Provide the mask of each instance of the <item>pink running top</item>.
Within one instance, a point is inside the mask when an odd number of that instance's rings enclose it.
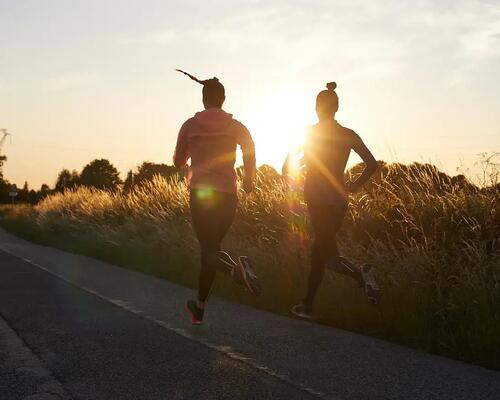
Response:
[[[255,146],[249,131],[243,124],[232,118],[232,115],[218,108],[208,108],[189,119],[183,124],[180,130],[174,155],[174,165],[179,168],[185,166],[190,157],[191,165],[188,176],[188,184],[190,189],[201,189],[210,188],[217,191],[228,192],[236,192],[237,188],[236,181],[236,173],[234,168],[237,145],[241,147],[243,155],[245,178],[253,178],[255,174]]]

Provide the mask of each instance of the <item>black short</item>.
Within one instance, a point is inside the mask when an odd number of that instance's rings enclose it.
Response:
[[[190,206],[192,218],[192,225],[198,239],[203,254],[220,250],[220,246],[223,239],[231,225],[234,219],[237,203],[237,197],[235,193],[231,193],[202,189],[193,189],[190,193]]]
[[[327,205],[319,204],[308,204],[308,209],[311,223],[315,238],[320,240],[330,238],[338,233],[341,227],[343,221],[348,209],[347,203],[342,203],[338,204]]]

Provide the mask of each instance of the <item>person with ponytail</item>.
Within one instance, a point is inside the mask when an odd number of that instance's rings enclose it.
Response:
[[[358,267],[345,258],[340,256],[337,247],[336,237],[348,208],[348,195],[360,189],[376,171],[378,166],[377,162],[360,137],[352,130],[342,126],[336,121],[335,116],[339,106],[339,100],[335,90],[337,86],[334,81],[326,85],[327,89],[320,92],[316,99],[316,112],[320,122],[310,127],[304,148],[302,164],[305,169],[304,195],[314,236],[311,252],[311,268],[308,281],[307,293],[303,301],[292,308],[292,313],[302,318],[312,319],[313,302],[324,275],[325,268],[353,277],[364,290],[371,303],[378,303],[380,296],[380,291],[375,279],[373,267],[367,264]],[[355,181],[346,183],[344,179],[345,169],[351,150],[355,151],[365,163],[365,169]],[[284,171],[288,171],[285,164]]]
[[[205,307],[216,276],[216,270],[230,275],[236,283],[246,287],[253,295],[258,295],[260,290],[259,283],[247,257],[241,255],[235,262],[229,254],[221,250],[221,244],[234,219],[237,203],[237,176],[234,168],[237,146],[242,148],[244,168],[243,188],[246,193],[252,192],[256,168],[254,143],[250,133],[244,125],[222,109],[225,98],[225,88],[217,78],[201,80],[181,70],[177,70],[203,86],[202,91],[202,98],[205,110],[197,113],[183,124],[178,135],[174,156],[174,165],[178,168],[185,167],[190,158],[191,162],[188,173],[189,201],[193,227],[201,249],[201,268],[199,277],[198,296],[197,300],[190,300],[185,304],[193,324],[202,324]]]

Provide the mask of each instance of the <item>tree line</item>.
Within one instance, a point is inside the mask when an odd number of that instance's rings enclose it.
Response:
[[[80,173],[75,170],[71,171],[65,168],[60,171],[57,177],[54,187],[50,188],[48,184],[43,184],[38,191],[29,188],[28,182],[25,182],[23,186],[17,190],[18,194],[15,200],[17,202],[34,204],[38,202],[48,195],[74,189],[80,186],[92,187],[97,189],[130,191],[133,187],[153,178],[156,174],[169,179],[175,176],[180,177],[182,174],[173,166],[148,162],[143,162],[135,171],[131,170],[127,173],[126,179],[123,182],[119,173],[115,166],[107,159],[95,159],[83,167]],[[7,203],[11,201],[9,194],[11,189],[11,185],[3,176],[2,170],[0,165],[0,203]]]
[[[144,162],[134,170],[129,170],[123,182],[116,167],[107,159],[95,159],[83,167],[81,172],[74,170],[63,169],[59,172],[53,189],[46,184],[42,184],[39,190],[30,189],[27,181],[19,190],[15,201],[19,203],[28,203],[35,204],[50,194],[59,193],[82,186],[114,191],[122,191],[126,193],[157,175],[170,179],[175,178],[183,178],[184,172],[177,170],[174,166],[149,162]],[[425,177],[432,180],[435,191],[442,192],[443,188],[451,184],[471,192],[494,190],[497,194],[500,189],[500,164],[490,157],[484,156],[480,165],[484,178],[479,187],[472,183],[462,174],[455,176],[450,176],[438,170],[436,166],[429,164],[414,163],[407,165],[397,163],[398,168],[391,168],[384,161],[379,161],[379,169],[377,173],[378,181],[383,177],[390,180],[395,180],[400,184],[415,184]],[[2,164],[0,160],[0,203],[7,203],[11,201],[9,194],[11,187],[10,183],[4,179],[2,172]],[[276,179],[280,176],[276,170],[268,165],[263,165],[258,168],[260,172],[269,179]],[[346,179],[359,174],[363,168],[363,164],[358,164],[346,171]],[[242,168],[238,166],[237,171],[238,175],[242,175]],[[364,189],[369,191],[371,183]],[[392,176],[396,170],[398,176]],[[498,152],[493,154],[498,157]]]

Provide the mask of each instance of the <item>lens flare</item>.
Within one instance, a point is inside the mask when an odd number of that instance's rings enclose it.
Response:
[[[246,124],[253,136],[256,144],[258,163],[264,163],[269,164],[280,171],[287,154],[291,151],[301,147],[303,142],[307,126],[313,124],[315,120],[314,109],[314,99],[299,91],[284,91],[269,97],[266,101],[262,103],[245,118]]]

